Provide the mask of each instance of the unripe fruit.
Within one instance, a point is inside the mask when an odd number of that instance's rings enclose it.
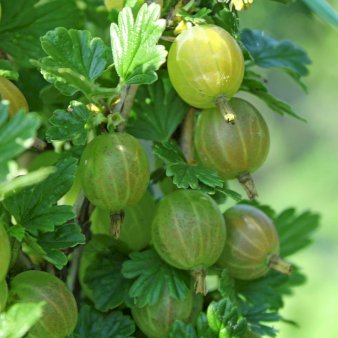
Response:
[[[164,197],[159,203],[152,226],[152,241],[156,250],[163,259],[169,264],[179,269],[190,270],[194,272],[196,279],[196,291],[204,293],[206,292],[204,283],[205,269],[215,263],[219,257],[223,249],[225,241],[226,235],[224,220],[220,211],[216,203],[208,196],[200,191],[186,190],[178,190]]]
[[[6,280],[2,280],[1,282],[0,280],[0,313],[5,310],[6,305],[7,301],[8,293],[8,289]]]
[[[4,280],[6,276],[9,267],[11,256],[11,248],[7,232],[5,228],[1,223],[1,220],[0,223],[0,281]]]
[[[10,102],[9,111],[10,116],[13,116],[18,110],[23,109],[27,112],[29,111],[28,103],[27,102],[24,96],[20,90],[10,81],[4,77],[0,77],[0,99],[4,100],[8,100]]]
[[[274,225],[270,219],[261,210],[249,205],[236,205],[226,211],[224,215],[227,232],[227,238],[224,249],[217,263],[221,268],[226,268],[231,276],[238,279],[249,280],[255,279],[264,276],[271,268],[283,273],[289,274],[291,271],[291,266],[279,258],[279,241],[278,234]]]
[[[119,211],[129,205],[132,205],[138,202],[146,191],[149,181],[149,166],[146,154],[139,142],[131,135],[124,133],[114,133],[101,135],[97,137],[88,144],[83,152],[79,166],[79,173],[82,186],[85,195],[91,203],[100,208],[115,212]]]
[[[146,192],[139,202],[137,204],[125,208],[123,222],[122,222],[120,235],[116,243],[118,248],[127,253],[134,251],[139,251],[145,248],[150,243],[151,233],[151,226],[155,210],[155,200],[149,192]],[[101,234],[113,236],[114,232],[109,211],[96,208],[92,214],[91,219],[91,229],[94,234]]]
[[[105,5],[108,10],[109,11],[113,10],[111,9],[122,10],[124,5],[125,0],[104,0]]]
[[[231,100],[231,106],[236,115],[236,121],[234,125],[228,123],[217,109],[204,110],[199,117],[195,130],[195,136],[194,141],[197,155],[199,160],[204,166],[217,170],[218,174],[225,180],[237,178],[244,184],[249,174],[255,171],[262,165],[266,158],[270,147],[270,139],[267,124],[257,109],[245,100],[235,98]],[[255,193],[250,196],[250,189],[248,192],[250,197],[254,197]]]
[[[136,307],[132,308],[132,316],[140,330],[149,338],[163,338],[168,336],[171,326],[176,321],[174,320],[188,321],[193,309],[193,292],[189,292],[187,296],[184,300],[179,300],[171,298],[167,290],[164,290],[163,294],[162,294],[158,303],[140,308]]]
[[[195,26],[186,30],[177,37],[170,49],[168,57],[168,70],[171,82],[178,93],[187,103],[194,107],[202,109],[215,107],[217,99],[220,95],[230,98],[238,91],[242,82],[244,74],[244,60],[242,52],[239,46],[233,37],[226,31],[222,28],[214,25],[203,25],[201,26]]]
[[[215,169],[224,180],[234,179],[245,173],[251,173],[258,169],[266,159],[269,150],[270,142],[269,133],[267,125],[260,113],[248,102],[237,98],[231,99],[231,105],[236,114],[236,121],[234,125],[227,123],[217,109],[204,110],[199,117],[195,132],[195,146],[198,157],[202,164],[209,168]]]
[[[38,303],[42,301],[46,303],[43,308],[43,312],[42,316],[29,332],[28,338],[64,338],[72,334],[76,326],[78,314],[76,302],[73,295],[64,283],[59,279],[48,273],[40,271],[26,271],[18,275],[12,280],[10,290],[10,299],[11,303],[24,302]]]

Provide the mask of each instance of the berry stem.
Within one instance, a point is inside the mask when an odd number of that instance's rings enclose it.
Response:
[[[197,295],[199,293],[204,295],[204,297],[207,293],[206,282],[205,277],[206,279],[206,270],[204,269],[197,269],[193,271],[193,275],[195,279],[195,280],[194,288]]]
[[[119,239],[120,238],[121,230],[121,226],[123,222],[124,218],[124,213],[121,209],[121,211],[113,213],[110,215],[111,223],[111,232],[113,236],[115,239]]]
[[[292,267],[291,264],[285,261],[275,254],[274,254],[269,257],[269,264],[268,262],[269,268],[270,268],[283,274],[290,275],[292,271]]]
[[[249,173],[242,173],[238,178],[238,180],[241,184],[245,190],[249,199],[251,200],[255,199],[258,195],[253,178],[252,177]]]
[[[228,123],[234,124],[235,122],[236,116],[232,108],[229,103],[228,99],[223,95],[220,95],[216,100],[216,105],[219,111],[222,115],[225,121]]]

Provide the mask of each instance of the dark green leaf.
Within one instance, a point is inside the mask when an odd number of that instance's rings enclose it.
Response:
[[[303,274],[300,273],[298,269],[294,267],[294,270],[291,276],[283,275],[277,272],[271,271],[264,277],[251,281],[244,281],[236,280],[235,287],[236,291],[244,297],[248,303],[257,306],[261,304],[269,305],[269,309],[276,310],[282,308],[284,304],[282,296],[292,294],[292,289],[297,286],[304,284],[306,280]]]
[[[0,105],[0,164],[3,165],[9,160],[16,157],[32,144],[33,139],[40,124],[38,116],[32,113],[28,114],[28,115],[23,112],[18,112],[15,116],[8,120],[8,104],[1,100]]]
[[[135,329],[135,325],[131,318],[125,315],[120,311],[107,314],[103,314],[99,312],[87,305],[82,306],[80,311],[78,323],[74,334],[75,338],[87,338],[91,337],[100,338],[129,338],[134,333]]]
[[[279,68],[284,70],[293,77],[296,81],[300,83],[300,78],[308,74],[308,70],[307,67],[311,62],[306,52],[291,41],[287,40],[283,40],[279,41],[274,39],[262,31],[256,30],[246,29],[241,32],[241,39],[247,49],[251,55],[256,65],[266,68]]]
[[[160,142],[168,141],[175,130],[182,121],[188,109],[187,104],[182,101],[173,88],[166,72],[161,72],[160,79],[155,84],[140,87],[137,94],[133,107],[133,111],[128,120],[127,131],[138,138]]]
[[[67,262],[67,256],[61,251],[67,248],[74,247],[79,244],[85,244],[85,236],[81,232],[81,227],[77,224],[73,224],[67,223],[59,226],[56,226],[54,231],[40,234],[38,238],[38,243],[45,252],[44,258],[52,262],[58,269],[62,269],[62,268]]]
[[[169,338],[198,338],[198,337],[194,328],[191,324],[188,324],[183,322],[179,320],[176,320],[172,325],[169,334]]]
[[[101,311],[105,312],[120,306],[121,304],[129,301],[128,294],[131,282],[122,275],[122,265],[126,259],[125,255],[113,251],[109,254],[103,255],[99,254],[86,270],[84,281],[91,291],[93,295],[93,299],[95,304],[95,308]]]
[[[281,251],[280,253],[282,257],[286,257],[291,255],[301,250],[307,246],[312,243],[312,237],[314,232],[318,229],[319,225],[320,218],[317,213],[313,213],[309,211],[299,214],[297,214],[296,210],[291,208],[285,210],[277,216],[274,220],[277,230],[279,234]]]
[[[165,20],[160,19],[160,6],[156,4],[147,5],[145,3],[141,8],[135,20],[129,7],[123,9],[119,15],[118,25],[113,23],[111,26],[111,38],[114,61],[115,68],[123,83],[128,84],[149,84],[155,82],[157,79],[156,71],[165,61],[167,53],[163,45],[156,45],[165,28]]]
[[[50,0],[46,1],[32,0],[1,0],[2,10],[2,16],[0,24],[0,49],[11,55],[17,63],[26,67],[30,66],[29,60],[32,58],[36,59],[42,57],[43,54],[40,43],[39,38],[49,30],[59,26],[66,27],[78,27],[82,22],[82,16],[77,7],[74,0]]]
[[[137,278],[133,282],[129,292],[130,297],[133,299],[136,306],[142,307],[149,304],[150,305],[156,304],[159,300],[162,294],[163,288],[168,288],[170,296],[183,301],[189,291],[191,283],[191,278],[189,274],[184,271],[175,269],[163,261],[154,250],[148,250],[143,252],[137,252],[130,254],[130,259],[123,264],[122,272],[125,278],[132,279]]]
[[[273,111],[282,115],[287,114],[296,118],[300,120],[304,121],[304,119],[295,113],[290,105],[283,101],[277,98],[270,93],[267,87],[264,82],[264,79],[258,74],[251,71],[247,71],[245,75],[241,88],[241,90],[246,91],[258,97],[266,103],[269,108]]]
[[[212,331],[220,336],[224,336],[230,338],[243,337],[247,330],[247,321],[241,316],[239,311],[236,305],[229,298],[224,298],[217,302],[214,301],[209,304],[207,311],[207,317],[209,325]]]
[[[208,321],[206,314],[202,312],[198,317],[197,320],[196,325],[197,337],[202,338],[219,338],[224,336],[220,336],[215,333],[210,329]]]
[[[211,188],[223,187],[224,181],[220,179],[216,171],[202,166],[198,164],[188,164],[185,159],[180,149],[174,141],[170,141],[155,145],[153,151],[155,155],[165,163],[167,176],[173,177],[173,183],[179,188],[183,188],[202,189],[206,187]]]
[[[332,25],[337,28],[338,26],[338,12],[330,5],[328,1],[324,0],[303,0],[304,3],[316,14],[322,19],[326,22]]]
[[[4,205],[9,212],[13,215],[17,223],[24,227],[31,233],[36,235],[38,230],[42,232],[49,232],[54,230],[55,225],[60,225],[75,217],[71,206],[60,206],[55,204],[70,188],[73,182],[76,168],[76,160],[72,158],[61,160],[56,166],[56,171],[42,182],[32,187],[26,188],[9,197],[4,200]]]
[[[164,142],[161,144],[155,144],[154,147],[153,151],[156,156],[161,160],[164,162],[169,163],[176,163],[185,162],[185,159],[183,154],[181,150],[178,146],[176,142],[172,141],[167,141],[169,142]]]
[[[87,133],[86,124],[90,116],[90,113],[85,105],[81,103],[76,101],[71,101],[71,108],[66,110],[56,110],[50,120],[51,127],[48,128],[46,135],[49,141],[57,140],[72,141],[76,145],[85,145],[87,140]]]
[[[233,35],[237,35],[239,28],[239,19],[235,11],[232,11],[228,8],[226,7],[216,13],[213,17],[214,22],[219,26],[223,27],[226,30]]]
[[[45,79],[56,87],[62,94],[70,96],[75,94],[76,92],[81,91],[88,96],[95,94],[98,89],[94,82],[103,72],[108,63],[110,54],[108,48],[100,38],[92,38],[91,33],[87,31],[81,31],[72,29],[68,30],[62,27],[58,27],[44,35],[41,39],[41,44],[48,57],[44,57],[40,62],[35,61],[35,65],[41,67],[41,71]]]

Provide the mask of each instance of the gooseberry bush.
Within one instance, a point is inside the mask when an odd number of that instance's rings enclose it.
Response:
[[[303,78],[308,72],[310,60],[305,51],[290,40],[278,40],[261,31],[240,27],[239,11],[248,10],[259,1],[181,0],[148,1],[140,0],[1,0],[0,47],[0,338],[11,337],[54,338],[77,337],[113,338],[142,337],[158,338],[275,337],[278,333],[274,325],[280,321],[295,324],[291,318],[283,318],[280,313],[286,296],[306,281],[301,267],[292,263],[292,256],[309,245],[319,222],[317,213],[290,208],[280,211],[273,210],[263,196],[259,197],[252,174],[263,165],[268,155],[270,143],[269,128],[264,115],[254,104],[260,99],[272,111],[300,123],[305,119],[288,104],[271,93],[262,69],[280,69],[306,90]],[[233,180],[238,180],[244,189],[232,186]],[[279,0],[281,7],[289,0]]]

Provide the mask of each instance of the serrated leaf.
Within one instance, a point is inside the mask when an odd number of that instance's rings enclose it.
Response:
[[[81,232],[81,227],[77,224],[72,224],[68,223],[58,226],[56,226],[54,231],[40,234],[37,242],[44,251],[45,253],[43,257],[47,260],[52,262],[58,269],[62,269],[62,268],[68,261],[67,256],[61,251],[64,249],[74,247],[80,244],[85,244],[85,236]]]
[[[5,208],[11,213],[18,223],[31,233],[36,235],[38,231],[49,232],[54,230],[55,225],[60,225],[75,217],[71,206],[59,206],[55,204],[70,188],[73,182],[76,168],[76,160],[72,158],[67,158],[57,163],[55,172],[47,177],[44,181],[34,186],[23,189],[17,193],[5,199],[4,204]]]
[[[46,80],[51,83],[63,94],[69,96],[73,95],[81,90],[86,96],[94,95],[98,89],[95,80],[104,72],[109,60],[109,49],[100,38],[92,38],[90,31],[83,31],[72,29],[68,30],[62,27],[58,27],[44,35],[41,39],[41,46],[48,56],[41,59],[39,62],[35,61],[34,64],[40,67],[43,75]],[[113,89],[110,89],[112,95],[114,93]]]
[[[303,86],[300,79],[304,76],[308,74],[308,69],[307,67],[311,62],[306,52],[292,41],[286,40],[281,40],[279,41],[271,37],[262,31],[249,29],[244,29],[240,36],[243,43],[251,55],[255,64],[264,68],[278,68],[284,70],[294,78],[299,84]]]
[[[182,101],[173,88],[166,72],[160,72],[160,80],[151,85],[141,86],[138,90],[133,107],[133,112],[130,114],[126,130],[131,134],[138,138],[160,142],[168,141],[175,130],[182,121],[188,109],[187,104]]]
[[[174,141],[169,141],[154,145],[153,153],[165,163],[166,171],[167,176],[173,177],[173,183],[179,188],[204,189],[205,187],[212,188],[218,188],[223,187],[224,181],[218,176],[217,172],[213,170],[194,163],[192,164],[187,163],[180,149]]]
[[[236,280],[235,286],[236,292],[240,294],[249,304],[257,306],[263,304],[268,305],[269,309],[276,310],[282,308],[284,304],[283,300],[283,296],[292,294],[294,287],[304,284],[306,280],[304,275],[295,267],[291,276],[287,276],[271,270],[267,275],[258,279],[249,282],[245,281]]]
[[[23,176],[20,176],[10,181],[4,182],[0,182],[0,202],[4,197],[8,197],[13,194],[17,191],[21,189],[38,183],[42,181],[55,171],[53,167],[46,167],[27,174]]]
[[[123,276],[121,271],[122,265],[126,259],[125,256],[117,252],[112,252],[103,256],[99,254],[86,270],[84,281],[88,288],[92,291],[95,308],[101,311],[105,312],[115,308],[124,303],[129,301],[129,297],[128,294],[131,282]]]
[[[87,141],[87,132],[86,125],[90,117],[90,113],[86,106],[86,105],[76,101],[72,101],[70,105],[70,109],[64,110],[59,109],[55,111],[49,121],[51,125],[48,129],[46,134],[47,140],[51,142],[56,140],[71,141],[76,145],[85,145]]]
[[[299,120],[306,121],[295,112],[294,112],[291,106],[285,102],[277,98],[270,93],[267,87],[264,83],[264,79],[259,75],[251,71],[247,71],[244,77],[243,82],[241,86],[241,90],[248,92],[256,96],[265,102],[270,109],[277,113],[282,115],[287,114]]]
[[[338,12],[330,5],[328,1],[324,0],[303,0],[304,3],[316,14],[322,19],[326,22],[332,25],[337,28],[338,26]]]
[[[191,324],[188,324],[179,320],[176,320],[172,325],[169,334],[169,338],[178,338],[176,337],[183,338],[198,338],[198,337],[194,328]]]
[[[47,1],[31,0],[1,0],[2,10],[2,17],[0,23],[0,49],[11,55],[20,66],[31,67],[29,60],[39,58],[43,56],[39,38],[49,30],[59,26],[76,28],[81,24],[83,16],[76,6],[75,1],[71,0],[51,0]],[[76,14],[76,20],[73,19]]]
[[[231,338],[244,337],[244,335],[247,330],[247,321],[240,314],[239,310],[235,304],[229,298],[224,298],[217,302],[215,300],[209,304],[207,311],[207,317],[209,326],[213,332],[219,334],[219,336],[223,336]]]
[[[319,226],[320,218],[317,213],[313,213],[309,211],[299,214],[297,214],[296,210],[292,208],[285,210],[277,216],[274,220],[279,236],[280,240],[280,246],[281,248],[280,253],[282,257],[286,257],[291,255],[301,250],[312,243],[312,239],[313,233],[317,230]]]
[[[165,28],[165,20],[159,19],[161,9],[159,5],[153,3],[150,5],[144,4],[139,11],[135,20],[131,10],[128,6],[119,13],[118,25],[113,23],[111,26],[111,39],[114,64],[122,83],[127,84],[151,84],[157,80],[156,70],[165,62],[167,53],[164,47],[157,44]]]
[[[15,116],[8,120],[8,102],[2,100],[0,103],[0,163],[5,164],[9,160],[16,157],[32,144],[35,135],[40,123],[38,116],[32,113],[26,115],[23,111],[19,111]]]
[[[230,33],[235,36],[238,32],[239,28],[239,20],[238,16],[235,11],[232,11],[228,8],[226,7],[216,12],[213,17],[214,22],[219,26],[222,27]]]
[[[156,304],[159,300],[164,289],[167,288],[171,297],[176,299],[183,300],[186,296],[190,289],[191,281],[191,276],[184,271],[176,269],[170,266],[163,261],[153,249],[141,252],[135,252],[130,254],[130,259],[123,264],[122,273],[125,278],[132,279],[136,278],[132,283],[129,291],[129,295],[134,301],[134,305],[141,307]]]
[[[45,303],[43,301],[39,303],[22,303],[16,304],[11,307],[5,312],[0,314],[0,338],[20,338],[25,336],[30,329],[39,319],[42,315],[43,307]]]
[[[135,329],[135,325],[132,319],[128,316],[124,315],[120,311],[107,314],[103,314],[99,312],[87,305],[83,305],[80,311],[78,323],[74,333],[75,338],[86,338],[90,337],[101,338],[129,338],[134,333]]]

